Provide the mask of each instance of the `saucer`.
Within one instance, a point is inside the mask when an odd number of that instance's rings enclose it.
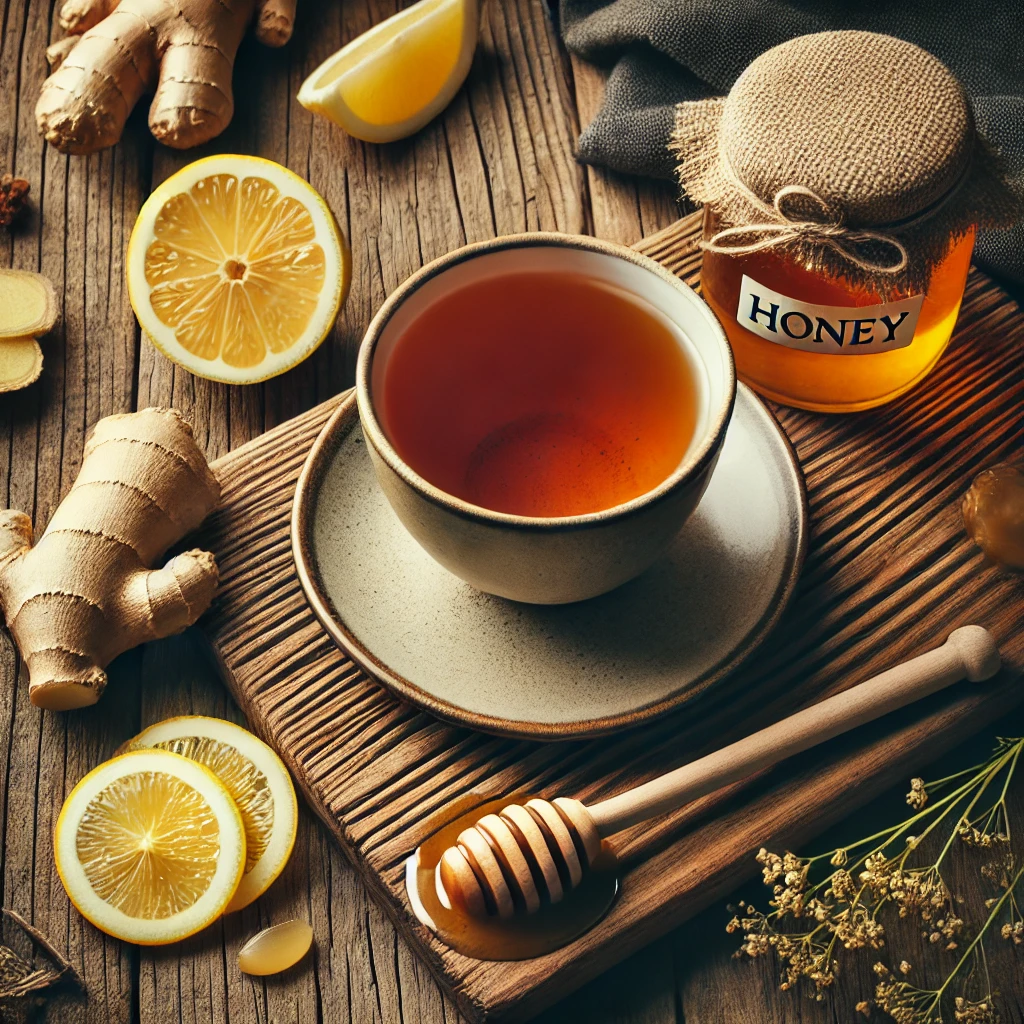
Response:
[[[807,515],[802,477],[792,449],[772,415],[742,383],[721,456],[702,501],[665,556],[644,574],[603,596],[570,605],[526,605],[478,592],[437,564],[404,529],[377,484],[352,396],[338,408],[314,444],[298,482],[292,516],[292,546],[300,581],[313,610],[329,634],[352,659],[401,698],[447,720],[481,731],[540,740],[585,738],[631,727],[673,710],[734,669],[763,641],[791,598],[806,549]]]

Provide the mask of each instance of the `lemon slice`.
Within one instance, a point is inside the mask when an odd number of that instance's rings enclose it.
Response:
[[[431,120],[446,107],[465,80],[471,66],[479,31],[479,0],[421,0],[356,38],[321,64],[304,82],[298,94],[298,101],[309,110],[326,116],[357,138],[370,142],[389,142],[411,135]]]
[[[170,943],[196,933],[221,915],[239,886],[246,860],[245,833],[239,811],[224,785],[205,766],[163,750],[140,750],[119,755],[91,771],[73,788],[58,817],[54,842],[56,867],[74,907],[102,931],[129,942],[150,945]]]
[[[169,358],[199,376],[228,383],[253,383],[282,373],[310,355],[328,334],[347,292],[350,275],[350,254],[326,202],[308,183],[277,163],[253,156],[219,155],[196,161],[170,177],[153,192],[140,211],[129,242],[126,271],[129,298],[146,336]]]
[[[229,721],[201,716],[182,716],[163,721],[147,728],[130,742],[130,748],[146,747],[167,750],[199,762],[215,774],[225,785],[241,812],[247,839],[247,853],[244,876],[225,912],[241,909],[262,894],[279,875],[290,857],[297,831],[298,805],[292,781],[283,763],[273,750],[253,734]]]

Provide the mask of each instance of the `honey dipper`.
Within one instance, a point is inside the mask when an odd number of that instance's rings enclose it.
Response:
[[[980,681],[995,675],[1001,664],[996,642],[983,627],[972,625],[954,630],[943,645],[798,712],[717,751],[616,796],[588,807],[573,798],[531,799],[523,805],[511,804],[496,814],[488,814],[459,834],[455,845],[446,849],[436,868],[436,894],[445,908],[461,908],[471,916],[508,918],[517,913],[536,913],[543,901],[558,902],[567,890],[577,886],[600,849],[602,839],[657,815],[663,814],[811,747],[933,693],[961,679]]]

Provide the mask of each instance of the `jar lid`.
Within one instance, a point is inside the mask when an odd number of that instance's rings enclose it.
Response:
[[[978,135],[968,95],[953,73],[933,55],[904,40],[864,31],[831,31],[796,37],[765,52],[749,65],[724,99],[679,104],[672,148],[680,160],[679,178],[690,199],[715,207],[726,226],[706,247],[741,254],[771,247],[792,250],[826,270],[888,292],[924,289],[932,267],[945,255],[953,241],[974,226],[1010,226],[1021,214],[1021,199],[1008,187],[992,149]]]

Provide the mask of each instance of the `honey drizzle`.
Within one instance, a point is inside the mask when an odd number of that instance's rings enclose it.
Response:
[[[307,922],[294,919],[264,929],[249,940],[238,953],[238,966],[241,972],[251,975],[264,976],[280,973],[295,965],[308,953],[313,941],[313,929]]]
[[[445,850],[456,843],[458,835],[488,813],[498,813],[511,803],[525,803],[533,794],[519,794],[481,803],[483,794],[470,793],[442,809],[428,820],[427,825],[436,829],[407,862],[406,882],[413,908],[418,918],[456,952],[482,960],[501,961],[522,960],[544,955],[564,946],[590,929],[605,915],[613,903],[619,887],[617,858],[606,843],[578,886],[567,893],[557,905],[543,901],[539,911],[532,915],[520,914],[503,922],[496,918],[476,919],[441,904],[435,888],[435,868]]]

